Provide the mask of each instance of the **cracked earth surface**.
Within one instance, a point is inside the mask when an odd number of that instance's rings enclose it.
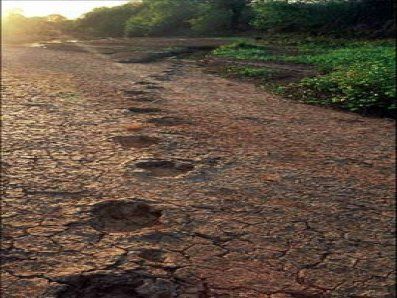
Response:
[[[366,118],[357,115],[294,103],[266,93],[251,84],[228,80],[205,72],[194,64],[184,60],[165,60],[147,64],[119,64],[81,44],[82,51],[21,47],[3,48],[2,165],[4,190],[2,204],[2,297],[256,297],[277,298],[300,297],[394,297],[394,121]]]

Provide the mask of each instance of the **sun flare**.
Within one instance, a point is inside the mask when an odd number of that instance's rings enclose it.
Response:
[[[1,1],[2,13],[2,17],[6,16],[10,13],[15,11],[23,14],[28,17],[41,16],[46,16],[52,14],[60,14],[68,18],[72,19],[80,17],[83,14],[97,7],[106,6],[108,7],[120,5],[129,2],[126,0],[100,1],[77,1],[68,0],[62,1],[58,0],[52,1],[26,1],[6,0]]]

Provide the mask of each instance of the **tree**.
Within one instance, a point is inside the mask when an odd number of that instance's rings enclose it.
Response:
[[[142,4],[143,7],[139,14],[133,16],[127,21],[126,28],[126,34],[129,36],[135,36],[156,35],[186,33],[190,28],[189,20],[193,18],[196,14],[198,9],[199,1],[195,0],[143,0]]]
[[[138,14],[141,8],[142,7],[140,3],[132,3],[132,2],[124,5],[112,7],[104,7],[96,8],[92,11],[87,13],[81,18],[77,20],[77,30],[81,32],[89,35],[100,36],[105,36],[118,37],[124,35],[124,30],[127,20],[131,18],[131,16]]]
[[[210,0],[210,2],[215,9],[217,8],[231,13],[230,24],[230,28],[233,30],[239,29],[238,28],[240,24],[241,18],[244,12],[248,7],[248,5],[252,2],[249,0]]]
[[[277,31],[287,31],[294,32],[299,31],[320,34],[339,33],[337,32],[361,34],[360,32],[366,34],[382,31],[386,34],[393,34],[393,1],[389,0],[306,0],[297,1],[275,0],[256,0],[252,5],[255,15],[252,23],[257,29]]]
[[[199,12],[195,18],[191,20],[192,27],[193,31],[200,33],[217,32],[227,32],[240,30],[250,28],[249,22],[250,8],[249,4],[252,2],[249,0],[207,0],[205,1],[200,1],[201,3]]]

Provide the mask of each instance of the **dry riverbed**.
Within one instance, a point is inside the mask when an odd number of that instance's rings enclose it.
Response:
[[[3,185],[2,216],[2,297],[264,297],[271,298],[306,297],[394,297],[394,230],[394,122],[300,104],[265,93],[250,83],[229,80],[207,72],[183,55],[206,50],[227,42],[221,39],[136,39],[132,40],[103,40],[34,46],[7,46],[3,47],[2,158]]]

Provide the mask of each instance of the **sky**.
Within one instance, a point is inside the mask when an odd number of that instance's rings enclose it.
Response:
[[[12,10],[16,9],[20,9],[24,15],[28,17],[37,16],[46,16],[52,14],[60,14],[70,19],[77,18],[83,14],[92,10],[93,8],[105,6],[110,7],[124,4],[130,1],[126,0],[104,0],[100,1],[96,0],[59,0],[32,0],[28,1],[24,0],[1,0],[1,9],[3,16]]]

